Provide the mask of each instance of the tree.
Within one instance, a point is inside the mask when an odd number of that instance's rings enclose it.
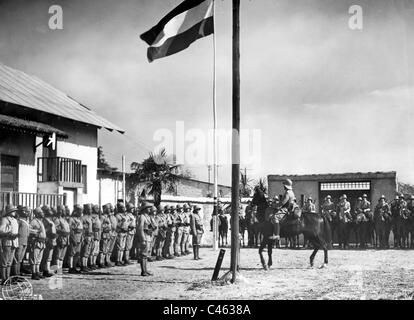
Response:
[[[112,171],[117,171],[117,168],[110,165],[106,159],[104,154],[103,152],[103,148],[104,147],[100,146],[98,148],[98,158],[97,156],[98,162],[98,168],[107,170]]]
[[[131,165],[131,170],[135,172],[131,176],[131,183],[135,186],[141,183],[145,183],[145,189],[148,194],[154,196],[154,205],[157,206],[161,203],[162,190],[165,189],[169,192],[174,191],[177,182],[182,175],[178,173],[179,165],[172,164],[173,160],[166,153],[165,149],[161,149],[157,154],[150,153],[148,158],[144,159],[142,163],[134,162]]]
[[[241,173],[240,186],[239,188],[241,197],[250,197],[253,189],[251,184],[253,181],[253,180],[248,178],[246,174],[245,176],[243,173]]]

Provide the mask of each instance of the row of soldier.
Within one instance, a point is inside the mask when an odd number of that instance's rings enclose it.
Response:
[[[137,259],[141,265],[141,276],[151,275],[147,268],[147,261],[153,261],[152,256],[157,260],[169,259],[190,254],[189,248],[190,236],[192,234],[192,246],[195,260],[199,260],[199,249],[204,231],[199,207],[188,204],[173,206],[155,206],[145,202],[137,209],[130,203],[117,202],[116,210],[112,204],[103,205],[102,212],[98,205],[87,204],[83,206],[75,205],[72,214],[67,206],[60,206],[53,208],[46,206],[35,208],[32,212],[29,208],[21,206],[17,207],[7,206],[0,224],[0,233],[1,243],[0,250],[1,278],[3,284],[12,275],[31,274],[34,280],[50,277],[57,273],[62,273],[64,264],[72,274],[89,272],[98,268],[130,265],[132,259]],[[31,271],[24,267],[25,257],[29,261]]]
[[[351,234],[353,234],[357,245],[361,248],[365,248],[369,242],[376,248],[389,248],[389,240],[392,231],[394,242],[394,247],[405,248],[409,247],[414,248],[414,196],[411,196],[406,202],[403,194],[398,195],[389,204],[384,195],[379,198],[377,203],[373,208],[366,194],[358,198],[354,206],[351,205],[346,194],[342,194],[338,202],[334,203],[330,195],[325,197],[321,206],[321,215],[329,220],[332,231],[332,237],[338,240],[339,247],[344,248],[348,248]],[[257,246],[256,235],[254,220],[250,218],[258,212],[258,206],[250,204],[245,208],[246,218],[246,227],[249,239],[249,246]],[[300,210],[302,214],[317,214],[316,205],[310,196]],[[268,200],[268,211],[276,211],[279,206],[279,198],[275,197],[276,198]],[[296,246],[299,244],[298,239],[286,239]],[[305,238],[304,246],[308,245]],[[252,221],[249,226],[249,221]]]

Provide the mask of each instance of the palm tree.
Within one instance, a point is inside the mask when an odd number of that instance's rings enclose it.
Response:
[[[141,183],[146,183],[145,188],[146,192],[154,197],[154,205],[157,206],[161,203],[162,190],[164,189],[168,192],[174,191],[176,183],[181,175],[177,174],[178,165],[172,164],[172,160],[166,153],[165,149],[161,149],[157,154],[150,153],[148,158],[144,159],[141,163],[134,162],[131,164],[131,168],[134,172],[131,176],[131,183],[135,186]]]

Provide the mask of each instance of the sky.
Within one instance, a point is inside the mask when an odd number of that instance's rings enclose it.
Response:
[[[246,167],[248,176],[256,179],[271,174],[304,174],[381,171],[395,170],[399,181],[414,183],[413,105],[414,91],[413,75],[414,43],[414,1],[404,0],[341,0],[241,0],[241,128],[250,134],[259,132],[259,139],[241,144],[253,148],[256,162],[242,162],[241,168]],[[183,123],[185,134],[196,128],[210,138],[213,124],[212,110],[213,36],[200,39],[186,50],[175,55],[148,63],[146,56],[147,45],[138,36],[153,26],[182,0],[52,0],[0,0],[0,61],[9,66],[37,76],[61,90],[126,130],[126,135],[100,130],[99,143],[111,164],[120,167],[122,153],[126,156],[127,162],[140,161],[160,143],[153,138],[157,133],[169,130],[176,136],[177,123]],[[226,131],[231,128],[232,84],[232,50],[231,0],[216,0],[217,86],[218,127]],[[47,11],[55,3],[63,8],[63,30],[50,30],[48,24],[51,14]],[[348,23],[352,15],[347,10],[357,3],[363,10],[363,30],[351,30]],[[209,161],[184,164],[198,179],[207,180]],[[231,166],[223,164],[219,169],[219,183],[230,184]]]

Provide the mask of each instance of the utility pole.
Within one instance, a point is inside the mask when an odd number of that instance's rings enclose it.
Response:
[[[240,200],[239,194],[240,172],[240,0],[233,0],[233,44],[232,61],[233,69],[232,82],[233,86],[232,103],[232,126],[233,130],[232,139],[232,185],[231,208],[232,223],[231,244],[231,257],[230,270],[232,274],[231,282],[234,283],[236,280],[238,269],[240,251],[239,230],[239,216],[238,216]]]
[[[125,190],[126,184],[125,166],[125,157],[126,156],[122,155],[122,173],[123,177],[122,184],[122,198],[125,205],[126,205],[126,188]]]

